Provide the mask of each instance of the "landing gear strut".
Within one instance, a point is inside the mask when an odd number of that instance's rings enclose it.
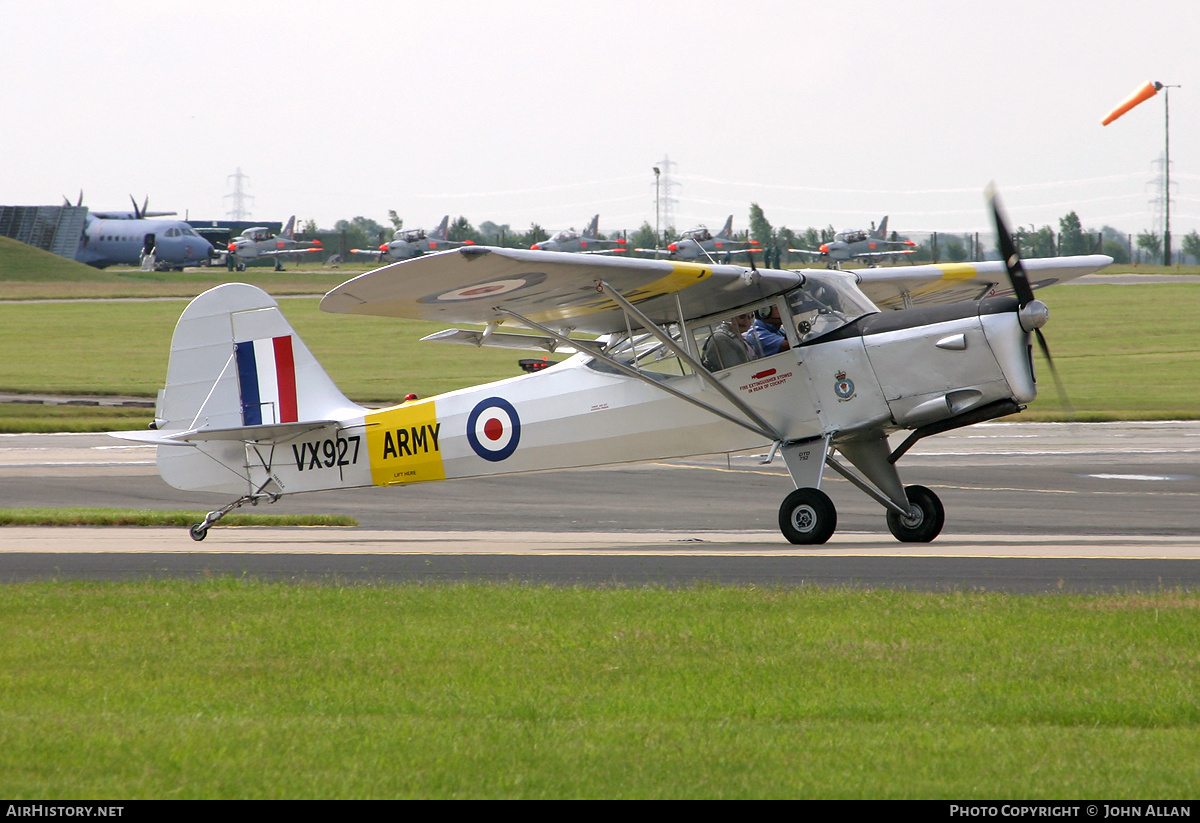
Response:
[[[829,437],[808,441],[782,444],[781,449],[791,477],[798,488],[785,498],[779,510],[779,526],[783,535],[793,544],[824,544],[834,534],[837,522],[836,509],[827,495],[819,489],[824,467],[831,468],[885,508],[889,530],[901,542],[929,542],[936,538],[944,526],[945,518],[944,508],[936,494],[922,485],[903,487],[885,437],[876,438],[841,442],[836,447],[859,472],[853,471],[834,458]]]
[[[208,530],[231,511],[248,503],[255,506],[264,499],[271,503],[276,502],[282,495],[266,493],[260,488],[257,492],[243,496],[218,510],[208,512],[203,521],[189,527],[189,535],[195,542],[203,541],[207,535]]]

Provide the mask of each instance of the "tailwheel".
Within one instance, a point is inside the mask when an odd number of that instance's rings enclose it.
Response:
[[[192,525],[189,529],[189,533],[192,539],[197,542],[204,540],[207,535],[207,527],[202,523]]]
[[[912,485],[904,489],[910,505],[910,515],[902,516],[890,510],[886,514],[889,530],[901,542],[929,542],[938,536],[944,524],[945,517],[943,505],[936,494],[924,486]]]
[[[779,525],[782,533],[792,544],[822,544],[828,541],[836,529],[837,519],[836,509],[828,496],[817,488],[800,488],[790,493],[784,500],[779,511]]]

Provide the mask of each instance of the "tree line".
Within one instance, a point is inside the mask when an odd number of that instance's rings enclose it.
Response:
[[[1018,227],[1013,237],[1023,257],[1050,257],[1097,253],[1109,255],[1118,263],[1134,263],[1135,247],[1141,260],[1152,263],[1162,259],[1163,237],[1147,230],[1132,236],[1106,225],[1099,231],[1085,230],[1075,210],[1059,219],[1057,233],[1050,225]],[[766,252],[766,265],[788,265],[791,256],[787,250],[799,248],[816,249],[823,243],[834,240],[835,227],[795,229],[772,225],[757,202],[749,204],[749,228],[737,235],[736,239],[757,241]],[[328,249],[375,248],[391,239],[405,224],[395,211],[390,209],[386,225],[362,216],[337,221],[332,230],[319,229],[312,220],[303,225],[305,239],[320,239]],[[997,256],[998,250],[984,247],[979,234],[931,233],[919,239],[893,231],[888,239],[917,241],[914,254],[905,256],[913,262],[966,262]],[[549,237],[547,230],[535,221],[525,230],[487,220],[476,227],[462,214],[449,224],[449,240],[524,249]],[[635,232],[611,231],[606,239],[625,239],[629,248],[663,248],[678,236],[677,228],[669,225],[659,236],[647,220]],[[1200,233],[1193,231],[1182,238],[1179,250],[1200,264]]]

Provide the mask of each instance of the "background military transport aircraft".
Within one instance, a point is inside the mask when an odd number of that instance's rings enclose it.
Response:
[[[732,255],[758,253],[762,251],[757,241],[738,241],[733,239],[732,225],[733,215],[730,215],[721,231],[715,237],[705,226],[699,226],[683,232],[679,238],[664,249],[635,249],[635,251],[661,255],[673,260],[686,261],[702,260],[715,262],[719,259],[727,263]]]
[[[75,257],[77,261],[99,268],[115,265],[148,265],[160,270],[179,269],[208,263],[214,253],[212,245],[184,221],[162,218],[175,212],[146,212],[147,199],[140,209],[133,200],[133,211],[89,211]]]
[[[422,229],[401,229],[396,231],[391,241],[380,245],[378,250],[360,249],[351,249],[351,253],[376,256],[381,263],[385,260],[395,262],[414,258],[421,255],[443,250],[459,248],[465,245],[472,245],[474,241],[448,241],[449,223],[449,215],[445,215],[437,228],[428,234]]]
[[[582,234],[572,229],[561,230],[547,240],[533,244],[530,248],[534,250],[592,254],[603,254],[622,253],[626,251],[624,238],[612,241],[602,239],[599,234],[598,226],[599,214],[593,217],[588,226]]]
[[[295,216],[293,215],[279,235],[272,234],[268,228],[262,227],[249,228],[228,244],[226,252],[226,265],[232,270],[244,271],[249,264],[265,259],[272,261],[277,272],[283,269],[282,260],[284,256],[292,255],[319,254],[325,252],[319,240],[307,241],[298,241],[294,239],[294,230]]]
[[[837,233],[834,240],[823,244],[816,249],[789,249],[789,252],[817,256],[828,263],[830,267],[838,267],[840,263],[857,259],[865,259],[873,263],[880,260],[898,255],[911,254],[916,251],[916,244],[909,240],[887,240],[887,227],[888,217],[884,216],[877,230],[869,232],[865,230],[850,230]]]
[[[320,306],[329,312],[478,324],[483,331],[452,329],[434,338],[464,344],[576,352],[575,356],[538,372],[377,410],[354,404],[337,389],[266,292],[245,284],[224,284],[193,299],[177,323],[154,431],[113,433],[121,438],[156,444],[160,475],[175,488],[237,496],[190,528],[196,541],[233,508],[294,493],[578,467],[770,447],[768,461],[781,454],[795,487],[779,507],[779,529],[792,543],[823,543],[836,530],[837,510],[820,487],[826,468],[844,476],[885,509],[888,528],[900,541],[932,541],[945,523],[942,503],[929,488],[902,485],[896,463],[922,437],[1021,411],[1037,394],[1029,337],[1047,322],[1048,309],[1032,296],[1033,283],[1057,282],[1100,269],[1112,259],[1100,256],[1029,262],[1027,275],[992,200],[1005,261],[966,267],[924,266],[871,272],[871,279],[831,270],[788,271],[473,246],[387,266],[351,279],[327,293]],[[756,360],[730,331],[737,317],[771,306],[779,310],[791,349]],[[979,297],[1002,289],[1015,295],[935,305],[942,290]],[[914,308],[883,313],[872,298]],[[721,335],[730,343],[720,358],[708,356]],[[893,449],[887,436],[907,431],[907,439]]]

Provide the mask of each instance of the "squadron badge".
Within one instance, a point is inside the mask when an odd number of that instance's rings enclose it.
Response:
[[[853,382],[849,379],[844,371],[835,374],[835,393],[840,401],[847,401],[853,397],[855,393],[855,387]]]

